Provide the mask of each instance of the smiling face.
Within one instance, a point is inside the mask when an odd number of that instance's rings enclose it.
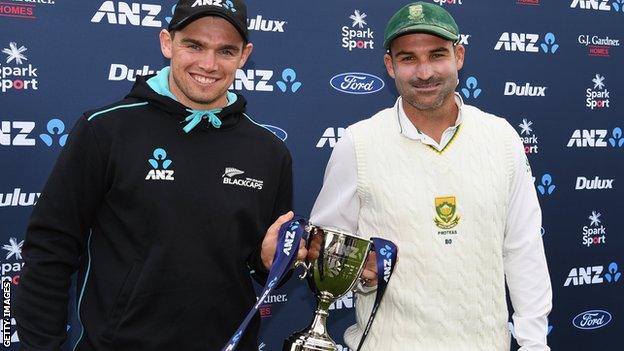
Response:
[[[454,103],[452,96],[457,84],[458,70],[462,68],[464,59],[464,47],[460,45],[453,45],[452,42],[433,35],[422,33],[418,33],[401,36],[393,40],[390,47],[390,52],[383,57],[389,75],[394,78],[397,89],[404,101],[414,108],[421,111],[432,111],[443,107],[445,103],[450,104]]]
[[[178,101],[188,107],[204,110],[227,106],[227,90],[234,80],[237,69],[242,67],[251,53],[253,46],[249,43],[245,44],[243,39],[233,25],[223,18],[212,16],[206,16],[198,19],[172,34],[163,29],[160,34],[161,49],[164,56],[171,60],[170,67],[169,86],[171,91]]]

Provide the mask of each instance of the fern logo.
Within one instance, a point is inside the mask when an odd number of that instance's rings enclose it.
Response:
[[[222,178],[227,176],[228,177],[233,177],[237,175],[244,174],[244,171],[238,169],[233,167],[226,167],[223,176],[222,174]]]

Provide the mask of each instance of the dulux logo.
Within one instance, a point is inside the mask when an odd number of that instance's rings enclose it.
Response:
[[[271,20],[263,19],[262,15],[258,15],[254,18],[248,18],[247,21],[248,30],[260,31],[265,32],[275,32],[284,33],[284,25],[288,22],[279,20]]]
[[[545,94],[547,87],[539,86],[533,86],[529,83],[522,85],[517,84],[513,82],[505,82],[504,96],[511,96],[513,95],[518,96],[541,97],[545,97]]]
[[[614,186],[613,183],[615,179],[600,179],[597,175],[594,179],[590,179],[581,176],[577,178],[575,186],[575,190],[592,190],[613,189]]]
[[[336,90],[344,93],[353,94],[369,94],[377,92],[383,89],[385,85],[384,81],[380,78],[371,74],[359,72],[348,72],[335,75],[330,80],[330,85]]]
[[[287,132],[283,129],[276,126],[271,125],[267,124],[262,124],[263,127],[270,131],[277,137],[283,141],[285,141],[286,140],[288,136]]]
[[[584,330],[598,329],[607,325],[611,322],[612,316],[609,312],[602,310],[589,310],[579,314],[573,318],[572,323],[576,328]]]
[[[0,193],[0,207],[16,207],[20,206],[23,207],[34,206],[39,198],[41,193],[22,193],[21,188],[15,188],[12,193]]]
[[[162,23],[160,20],[155,20],[156,16],[160,13],[162,8],[161,5],[153,4],[149,4],[118,2],[118,8],[115,10],[115,2],[111,1],[104,1],[91,19],[91,23],[100,23],[106,15],[106,21],[110,24],[141,26],[152,27],[161,27]],[[141,12],[147,12],[144,14]]]
[[[117,64],[113,63],[110,67],[108,79],[110,81],[123,81],[125,80],[133,82],[135,81],[138,75],[144,76],[160,72],[161,71],[152,69],[148,65],[144,65],[139,69],[132,69],[127,66],[123,64]]]

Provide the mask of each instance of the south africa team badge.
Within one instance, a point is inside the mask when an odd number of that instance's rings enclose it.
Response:
[[[435,197],[435,208],[437,216],[434,218],[434,222],[438,228],[446,230],[454,228],[460,221],[460,217],[457,215],[456,210],[457,210],[456,199],[454,196],[449,196],[445,197]]]

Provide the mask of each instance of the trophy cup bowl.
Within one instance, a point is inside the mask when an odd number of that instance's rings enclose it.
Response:
[[[284,343],[283,351],[337,351],[337,346],[327,332],[326,322],[329,307],[334,301],[353,289],[359,278],[362,271],[371,246],[371,241],[337,229],[321,227],[310,224],[305,229],[309,232],[308,245],[320,243],[319,257],[313,261],[307,263],[299,262],[296,266],[303,266],[305,271],[300,278],[307,278],[308,283],[315,294],[318,302],[314,318],[309,327],[290,336]]]

